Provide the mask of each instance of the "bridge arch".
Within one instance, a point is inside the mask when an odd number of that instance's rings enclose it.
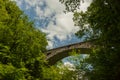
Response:
[[[89,54],[91,50],[92,46],[92,42],[90,41],[85,41],[87,42],[82,42],[69,45],[57,48],[49,50],[46,52],[46,60],[47,60],[49,65],[53,65],[57,62],[66,57],[70,56],[69,52],[71,52],[73,50],[77,51],[78,54]]]

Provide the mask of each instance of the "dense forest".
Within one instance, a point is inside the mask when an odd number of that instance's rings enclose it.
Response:
[[[118,0],[92,0],[92,2],[88,8],[86,12],[78,11],[77,11],[80,5],[81,1],[84,2],[84,0],[58,0],[63,4],[65,4],[66,10],[65,12],[72,12],[74,13],[74,17],[73,19],[75,26],[79,26],[80,30],[75,34],[80,38],[85,37],[84,41],[89,40],[94,40],[94,45],[95,43],[96,47],[92,49],[89,56],[83,59],[82,60],[80,55],[76,55],[75,57],[71,58],[69,58],[69,60],[78,61],[74,63],[74,69],[70,70],[68,67],[64,66],[62,62],[61,61],[56,64],[52,66],[49,65],[45,59],[46,56],[45,56],[44,52],[48,50],[46,49],[47,43],[46,34],[35,28],[34,22],[30,20],[24,12],[19,9],[19,8],[14,1],[8,0],[0,0],[0,80],[120,80],[119,75],[120,77],[120,14],[120,1]],[[75,50],[70,54],[76,54]]]

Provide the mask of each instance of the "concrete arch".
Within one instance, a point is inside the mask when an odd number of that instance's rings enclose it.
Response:
[[[85,41],[87,42],[82,42],[69,45],[61,47],[60,47],[53,49],[47,51],[46,54],[46,60],[47,60],[49,65],[53,65],[60,60],[71,55],[68,53],[71,52],[73,50],[79,51],[78,52],[80,55],[81,53],[84,54],[89,54],[91,50],[92,44],[92,42],[90,41]]]

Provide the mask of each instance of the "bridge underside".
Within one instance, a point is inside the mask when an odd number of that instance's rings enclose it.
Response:
[[[62,52],[56,53],[58,54],[46,59],[47,60],[49,65],[54,65],[55,64],[62,59],[66,57],[71,56],[70,53],[71,51],[72,53],[73,49],[69,49],[71,50],[66,50]],[[77,54],[88,54],[92,51],[91,50],[90,48],[80,48],[76,49],[73,50],[75,50]]]

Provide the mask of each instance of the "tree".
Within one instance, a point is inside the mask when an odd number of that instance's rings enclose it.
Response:
[[[88,8],[86,12],[78,12],[77,9],[81,0],[74,0],[76,1],[70,0],[59,0],[66,5],[66,9],[67,11],[71,11],[74,13],[74,17],[73,19],[75,23],[75,25],[80,27],[80,30],[75,34],[79,37],[83,37],[85,36],[87,40],[91,40],[95,39],[96,40],[94,44],[96,45],[96,48],[92,51],[90,57],[85,61],[93,66],[93,70],[92,71],[88,69],[88,72],[86,72],[86,76],[88,73],[88,76],[89,80],[119,80],[120,70],[120,62],[119,64],[120,57],[120,53],[119,55],[120,49],[120,43],[119,45],[120,37],[120,15],[119,17],[120,11],[120,1],[118,0],[93,0],[89,7]]]
[[[0,79],[5,80],[21,80],[19,79],[26,80],[31,80],[42,79],[42,67],[46,65],[43,64],[46,64],[45,60],[45,56],[43,53],[46,49],[47,42],[45,36],[46,35],[39,30],[35,28],[33,22],[29,20],[27,16],[16,6],[15,2],[8,0],[0,0],[0,17],[1,15],[0,22]]]

